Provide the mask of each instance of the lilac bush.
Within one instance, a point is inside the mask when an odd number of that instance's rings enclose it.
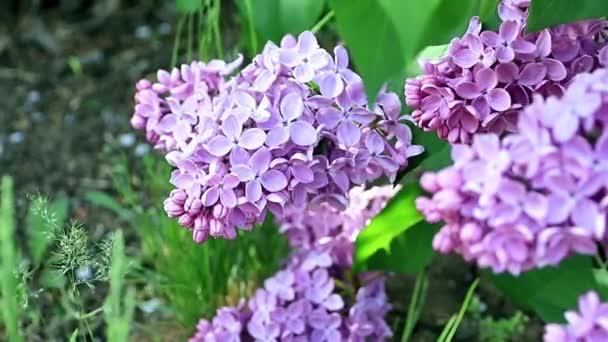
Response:
[[[474,134],[487,132],[499,134],[505,131],[516,131],[518,115],[529,104],[533,93],[545,95],[563,95],[564,88],[576,74],[589,72],[608,60],[604,30],[608,28],[606,20],[591,20],[573,24],[561,25],[535,33],[525,34],[530,0],[503,0],[499,5],[498,12],[502,21],[498,32],[483,31],[478,17],[472,18],[466,34],[461,38],[454,38],[448,48],[446,56],[433,61],[422,61],[423,75],[405,81],[406,104],[414,109],[412,116],[416,123],[426,131],[436,131],[438,136],[453,143],[470,143]]]
[[[167,161],[175,168],[171,175],[171,183],[176,187],[165,202],[165,209],[169,216],[177,218],[181,225],[192,230],[194,242],[201,243],[211,237],[236,238],[237,228],[248,229],[261,222],[268,210],[279,216],[291,205],[299,207],[329,203],[342,210],[348,206],[348,192],[351,188],[384,176],[393,181],[398,171],[407,164],[407,158],[422,153],[422,146],[413,145],[411,131],[404,121],[411,119],[401,115],[401,105],[397,94],[381,92],[373,108],[367,103],[361,78],[348,68],[349,60],[346,50],[341,46],[334,48],[334,57],[320,47],[312,33],[304,32],[297,38],[286,36],[279,46],[269,42],[262,53],[258,55],[234,77],[228,77],[242,62],[241,56],[231,63],[215,60],[208,63],[195,62],[170,71],[159,71],[155,83],[143,80],[137,83],[136,106],[132,121],[134,127],[145,131],[148,139],[157,148],[165,152]]]
[[[445,225],[434,238],[433,247],[442,253],[457,252],[469,261],[475,261],[480,267],[490,267],[495,272],[507,271],[517,274],[530,268],[556,264],[572,253],[596,254],[596,243],[606,244],[606,234],[608,167],[608,131],[604,128],[608,120],[608,69],[600,69],[591,74],[581,74],[575,77],[561,98],[535,96],[533,103],[524,109],[518,121],[519,132],[503,137],[493,133],[475,135],[471,146],[462,144],[453,146],[452,155],[455,164],[438,172],[426,173],[421,180],[421,186],[433,196],[417,198],[416,205],[429,222],[445,221]]]
[[[358,287],[349,281],[348,273],[352,264],[351,256],[357,234],[365,227],[368,220],[379,212],[396,190],[391,187],[379,187],[366,190],[357,186],[350,191],[351,205],[343,212],[326,203],[312,209],[292,207],[286,208],[284,217],[277,220],[281,230],[286,233],[290,244],[297,249],[288,259],[284,268],[271,277],[265,280],[263,288],[258,289],[251,298],[234,307],[220,308],[212,320],[202,319],[197,326],[197,332],[189,341],[235,341],[246,340],[275,341],[279,340],[292,341],[381,341],[391,336],[391,330],[384,320],[384,316],[390,309],[384,288],[383,278],[378,274],[361,274],[358,281],[365,285]],[[357,291],[353,299],[344,295],[349,291]]]
[[[578,311],[567,311],[564,315],[567,321],[567,325],[553,324],[549,324],[545,326],[545,332],[543,338],[545,342],[567,342],[590,341],[604,341],[608,340],[608,303],[600,302],[600,298],[596,292],[591,291],[579,297],[579,306]]]

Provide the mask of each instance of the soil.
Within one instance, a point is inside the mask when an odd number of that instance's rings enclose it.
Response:
[[[169,65],[176,18],[172,1],[21,1],[15,0],[0,3],[0,93],[6,94],[0,98],[0,174],[12,175],[16,181],[19,221],[23,220],[26,207],[26,195],[38,192],[52,196],[67,195],[70,199],[73,216],[87,224],[93,238],[103,236],[115,224],[114,217],[93,211],[83,201],[84,194],[92,190],[112,192],[109,161],[101,155],[102,147],[107,144],[119,144],[131,159],[150,152],[141,135],[135,134],[129,124],[135,81]],[[434,341],[451,316],[457,311],[476,272],[455,256],[437,258],[430,271],[428,297],[411,341]],[[515,311],[490,284],[482,281],[478,292],[480,299],[487,307],[485,314],[498,318],[511,316]],[[406,311],[415,278],[393,275],[388,282],[394,308],[393,318]],[[475,341],[479,323],[467,316],[455,336],[457,341]],[[542,332],[542,323],[531,314],[525,332],[517,341],[538,341]]]

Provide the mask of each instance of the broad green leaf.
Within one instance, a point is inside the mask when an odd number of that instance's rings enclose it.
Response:
[[[471,17],[479,14],[480,0],[461,0],[457,1],[451,0],[441,0],[434,9],[429,19],[425,24],[426,26],[421,39],[416,47],[417,51],[428,45],[435,45],[448,43],[452,38],[461,36],[466,31]]]
[[[371,223],[358,236],[356,241],[355,260],[355,268],[362,269],[368,259],[380,250],[390,251],[390,245],[392,240],[422,220],[422,216],[415,208],[414,201],[422,192],[417,183],[413,182],[402,188],[396,196],[389,202],[387,206],[381,213],[371,220]]]
[[[271,40],[277,43],[285,34],[289,33],[297,35],[303,31],[311,29],[321,15],[325,4],[325,0],[251,0],[253,21],[255,27],[257,31],[262,37],[264,41]]]
[[[176,7],[177,11],[185,14],[189,14],[194,13],[203,7],[203,0],[176,0]]]
[[[440,225],[430,224],[424,221],[421,221],[406,230],[406,232],[398,235],[392,239],[388,248],[379,250],[368,259],[362,267],[366,269],[373,270],[381,269],[387,271],[414,274],[423,270],[426,266],[430,264],[435,254],[431,247],[433,238],[439,229]]]
[[[67,197],[60,197],[50,203],[44,198],[38,197],[31,201],[26,218],[28,239],[27,240],[28,245],[34,266],[39,266],[42,262],[49,244],[52,242],[55,231],[64,225],[68,215],[69,201]]]
[[[608,1],[604,0],[534,0],[531,4],[527,28],[528,32],[535,32],[554,25],[569,23],[587,19],[599,18],[608,16]]]
[[[85,194],[85,199],[92,204],[109,210],[113,212],[123,219],[130,216],[130,212],[125,208],[115,199],[111,196],[105,193],[97,191],[90,191]]]
[[[462,35],[466,30],[470,18],[480,12],[480,0],[437,0],[415,1],[381,0],[334,0],[329,3],[335,12],[340,35],[346,42],[357,70],[365,80],[367,97],[373,100],[377,92],[383,84],[408,68],[420,50],[427,46],[448,43],[453,37]]]
[[[577,308],[577,300],[580,295],[590,290],[598,289],[598,284],[595,278],[591,258],[577,255],[563,261],[556,267],[546,267],[526,272],[517,277],[509,274],[494,274],[487,272],[488,276],[501,291],[508,297],[523,308],[534,310],[545,322],[564,322],[564,311]]]
[[[492,30],[496,31],[499,28],[500,20],[497,9],[499,4],[502,0],[480,0],[479,12],[479,16],[483,24],[485,29]]]

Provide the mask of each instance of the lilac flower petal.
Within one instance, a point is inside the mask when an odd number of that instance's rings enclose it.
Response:
[[[339,141],[347,147],[352,146],[358,143],[360,139],[361,133],[359,128],[353,123],[349,121],[344,121],[337,127],[337,136]]]
[[[511,46],[515,52],[525,54],[530,54],[536,51],[536,45],[528,41],[521,39],[516,39],[516,40],[512,42]]]
[[[453,59],[454,57],[454,63],[463,68],[469,68],[473,66],[479,62],[479,56],[468,49],[462,49],[464,50],[460,50],[454,54]]]
[[[485,31],[480,34],[480,37],[483,43],[491,47],[497,47],[501,44],[502,40],[499,35],[495,32],[489,31]]]
[[[220,193],[220,200],[222,204],[223,205],[228,208],[232,208],[236,206],[236,197],[234,191],[231,189],[223,189]]]
[[[246,149],[250,150],[254,150],[262,146],[266,140],[266,135],[262,129],[256,128],[251,128],[246,130],[245,130],[241,136],[239,141],[239,145]]]
[[[336,66],[338,70],[345,69],[348,67],[349,62],[349,58],[347,50],[343,47],[343,46],[339,45],[334,48],[334,54],[336,62]]]
[[[246,184],[245,193],[246,196],[249,201],[253,202],[257,202],[262,196],[262,188],[260,184],[257,179],[253,179]]]
[[[204,192],[202,197],[202,201],[205,206],[209,207],[213,205],[217,202],[220,195],[220,190],[216,187],[211,187]]]
[[[499,30],[499,34],[502,39],[507,42],[513,42],[516,38],[519,33],[520,29],[520,26],[518,22],[514,21],[505,21],[500,25]]]
[[[507,63],[512,61],[515,57],[514,51],[510,48],[508,47],[500,46],[496,48],[496,56],[499,62],[502,63]]]
[[[241,134],[242,130],[242,126],[234,115],[230,115],[223,121],[222,126],[222,130],[223,132],[226,136],[227,137],[231,139],[237,139]]]
[[[297,65],[294,70],[294,76],[298,82],[305,83],[312,81],[315,75],[315,72],[313,66],[309,63],[303,63],[298,65]]]
[[[495,72],[490,68],[483,68],[478,71],[475,75],[475,80],[477,85],[482,89],[487,91],[495,88],[498,83],[497,76]]]
[[[266,144],[270,147],[277,147],[289,141],[290,135],[288,127],[280,126],[282,127],[277,127],[268,132],[266,139]]]
[[[317,138],[317,132],[311,124],[302,120],[298,120],[298,121],[291,123],[289,127],[289,134],[291,141],[295,144],[299,146],[308,146],[312,145],[316,142]]]
[[[208,150],[212,155],[220,157],[228,154],[234,145],[232,141],[226,137],[219,135],[221,136],[216,136],[209,141],[208,146]]]
[[[303,102],[301,97],[297,93],[293,92],[286,95],[282,100],[280,106],[281,113],[283,117],[287,122],[292,121],[298,118],[302,115],[303,109]]]
[[[309,183],[313,181],[314,177],[314,175],[310,168],[304,164],[303,164],[298,163],[293,165],[291,169],[292,171],[293,176],[301,182],[304,183]]]
[[[310,31],[303,31],[298,37],[298,51],[302,54],[307,55],[311,54],[314,50],[319,48],[316,38]]]
[[[261,148],[255,152],[252,156],[249,162],[254,173],[259,175],[268,170],[271,162],[272,156],[270,151],[266,148]]]
[[[323,108],[319,113],[317,117],[318,122],[323,125],[327,129],[331,130],[335,128],[340,122],[344,118],[344,114],[336,108],[330,107],[328,108]]]
[[[519,76],[518,80],[520,84],[528,86],[534,86],[540,83],[545,77],[547,71],[545,66],[541,63],[531,63],[526,65]]]
[[[344,84],[340,75],[332,72],[330,72],[320,80],[319,84],[320,90],[322,95],[327,96],[333,98],[338,96],[344,89]]]
[[[275,170],[269,170],[260,176],[260,180],[263,187],[267,190],[271,192],[275,192],[279,191],[283,189],[287,186],[287,180],[285,176],[282,172]]]
[[[236,165],[231,168],[231,171],[237,175],[240,181],[245,182],[249,181],[256,177],[254,172],[249,166],[245,165]]]
[[[506,90],[502,89],[493,89],[488,92],[487,96],[488,102],[491,108],[497,111],[504,111],[510,108],[511,104],[511,99],[509,94]]]
[[[470,82],[463,82],[459,84],[458,84],[456,88],[456,93],[460,96],[465,99],[473,99],[478,97],[482,94],[482,90],[481,87],[474,83]]]

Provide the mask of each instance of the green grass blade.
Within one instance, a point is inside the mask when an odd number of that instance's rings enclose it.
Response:
[[[408,341],[419,318],[426,296],[428,285],[428,278],[425,270],[421,271],[416,279],[414,290],[408,309],[404,330],[402,335],[401,342],[406,342]]]
[[[440,342],[450,342],[453,338],[459,326],[463,319],[467,309],[471,301],[476,288],[479,282],[479,278],[476,278],[474,282],[470,286],[468,290],[464,300],[461,306],[457,315],[452,317],[444,329],[440,337],[437,341]]]
[[[17,280],[15,277],[15,272],[18,266],[16,247],[14,239],[15,228],[14,209],[13,186],[12,178],[5,176],[1,179],[0,228],[0,235],[1,263],[0,263],[2,298],[2,310],[9,341],[14,342],[18,342],[22,340],[21,333],[19,326],[19,306],[17,300]]]

